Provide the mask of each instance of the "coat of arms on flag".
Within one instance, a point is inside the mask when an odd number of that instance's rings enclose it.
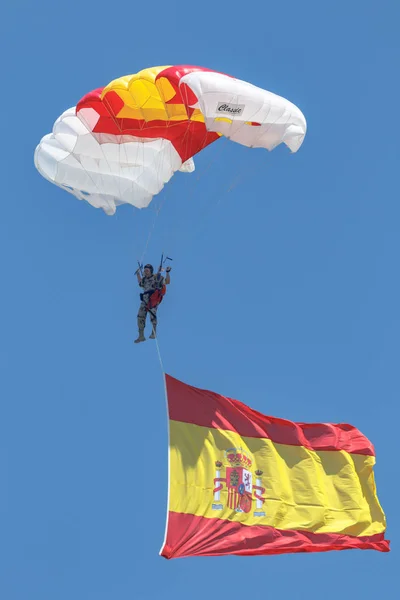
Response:
[[[225,489],[226,493],[226,505],[229,509],[239,512],[248,513],[254,508],[254,516],[262,517],[266,515],[262,508],[265,500],[261,495],[265,490],[261,485],[261,479],[263,472],[258,469],[255,471],[256,481],[253,485],[253,474],[251,469],[253,461],[246,452],[241,448],[230,448],[224,452],[224,457],[227,464],[225,468],[226,473],[225,477],[221,477],[221,472],[224,467],[223,461],[215,461],[216,472],[214,480],[214,501],[212,505],[213,510],[223,510],[224,506],[221,500],[221,494]]]

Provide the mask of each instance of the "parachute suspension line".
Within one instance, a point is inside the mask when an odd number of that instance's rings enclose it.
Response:
[[[249,170],[245,168],[242,169],[241,174],[240,172],[226,191],[226,194],[230,192],[234,189],[246,178],[250,175],[260,170],[261,164],[253,166],[253,168]],[[248,151],[254,149],[255,145],[254,143],[252,146],[248,146],[247,149]],[[259,138],[261,133],[256,137],[255,143],[258,143]],[[272,121],[267,129],[267,130],[271,128],[274,123]],[[238,129],[238,132],[244,125],[243,123]],[[218,200],[217,204],[218,206],[219,202]],[[268,164],[266,168],[269,166]]]
[[[140,264],[142,264],[148,248],[151,239],[154,232],[155,227],[158,217],[165,202],[171,191],[171,187],[174,182],[174,177],[169,183],[166,190],[165,189],[164,194],[155,210],[155,215],[152,223],[150,227],[144,248],[142,252],[140,260]],[[157,171],[157,176],[159,176],[161,165],[159,163]],[[164,162],[164,156],[163,159]]]
[[[222,155],[225,150],[226,144],[226,139],[222,138],[220,141],[220,145],[215,155],[211,158],[206,166],[202,170],[197,173],[192,186],[187,196],[186,202],[189,203],[193,198],[200,185],[200,182],[205,176],[214,164],[220,159]],[[168,234],[168,247],[172,246],[169,241],[170,240],[175,240],[180,236],[175,235],[177,230],[180,225],[176,220],[174,226],[169,230]],[[204,146],[208,132],[206,132],[202,146]]]
[[[242,172],[237,175],[228,188],[227,187],[226,193],[228,193],[235,189],[241,182],[258,171],[259,171],[262,165],[260,164],[254,166],[250,169],[243,168]],[[248,146],[247,151],[251,150],[250,146],[249,148]],[[268,164],[265,168],[266,169],[267,169],[269,165]]]
[[[148,233],[144,248],[141,255],[140,260],[140,264],[143,264],[146,253],[151,239],[155,228],[156,222],[160,213],[161,209],[163,205],[163,200],[156,209],[156,213],[153,219],[153,221],[148,232]]]
[[[228,189],[224,189],[217,197],[217,202],[211,205],[211,207],[206,207],[199,219],[197,221],[197,232],[199,231],[205,222],[220,203],[224,195],[232,190],[239,185],[240,181],[246,177],[246,167],[242,167],[242,171],[229,186]],[[214,163],[221,158],[222,154],[225,150],[229,137],[225,136],[220,136],[224,139],[220,139],[220,147],[217,153],[209,162],[205,169],[197,176],[195,185],[193,186],[189,195],[188,196],[188,201],[192,198],[199,184],[200,180],[209,170]],[[201,147],[204,147],[209,131],[207,130]],[[239,128],[236,129],[236,133],[245,127],[245,123],[242,123]],[[232,95],[230,102],[234,102],[234,95]],[[252,172],[261,167],[259,166],[252,169]],[[189,239],[193,240],[193,234],[191,234]],[[169,232],[169,237],[172,237],[172,231]],[[172,239],[176,239],[175,234]],[[251,147],[247,147],[248,151]],[[175,225],[174,232],[177,226]]]
[[[184,244],[185,246],[185,251],[192,243],[196,244],[203,233],[204,236],[205,230],[205,223],[209,220],[210,216],[225,199],[226,195],[230,193],[251,175],[262,169],[260,168],[266,169],[264,163],[256,165],[249,169],[247,167],[243,167],[240,173],[236,176],[232,182],[219,193],[213,196],[213,201],[206,207],[198,221],[196,229],[190,233],[190,238],[185,240]],[[250,146],[246,150],[251,151]]]
[[[158,217],[162,207],[162,201],[155,210],[155,216],[148,232],[146,242],[139,261],[139,265],[143,264],[144,260],[155,226]],[[141,113],[143,122],[144,123],[146,122],[146,118],[143,111],[143,107],[139,105],[138,107]],[[136,99],[132,92],[132,91],[129,87],[128,91],[135,105],[137,104]],[[145,145],[142,141],[142,152],[144,158]],[[159,176],[161,166],[159,163],[157,170],[157,176]],[[133,180],[131,183],[132,191],[133,193]],[[165,158],[163,154],[162,162]],[[144,130],[144,124],[142,128]],[[147,208],[152,208],[151,206]],[[121,132],[122,135],[122,129]]]
[[[175,181],[175,177],[172,177],[168,183],[167,189],[164,192],[164,194],[155,210],[155,216],[149,230],[148,235],[140,260],[140,264],[143,264],[144,258],[146,254],[150,241],[154,232],[155,227],[157,219],[164,204],[168,197],[170,197],[171,191],[172,186]],[[158,165],[157,171],[157,175],[159,175],[161,167],[164,165],[165,156],[162,157],[162,163]],[[187,135],[189,131],[190,121],[188,121],[184,135],[187,140]],[[207,131],[203,142],[203,146],[206,139]],[[167,111],[168,113],[168,106],[164,105]]]
[[[192,241],[199,232],[210,215],[217,207],[222,201],[225,197],[225,195],[229,193],[233,190],[244,180],[251,174],[255,172],[260,170],[262,164],[254,165],[250,171],[246,166],[242,167],[241,172],[236,176],[231,184],[219,194],[215,203],[212,203],[210,207],[204,211],[202,216],[199,220],[197,230],[191,235],[190,240]],[[240,129],[245,127],[245,123],[241,123],[243,124],[236,130],[236,135]],[[247,152],[254,148],[254,144],[247,147]],[[229,138],[223,136],[226,143]],[[256,140],[256,144],[261,134],[261,131]],[[269,126],[272,127],[272,122]],[[231,100],[233,102],[233,95]]]
[[[167,198],[170,194],[172,185],[175,181],[175,177],[172,177],[169,182],[164,194],[155,210],[155,216],[149,230],[148,235],[140,260],[140,264],[142,264],[155,228],[156,222],[163,206]],[[184,132],[183,137],[186,141],[186,146],[188,146],[189,142],[188,136],[190,124],[190,120],[188,120],[185,133]],[[164,163],[165,155],[162,156],[162,162],[158,165],[157,172],[157,176],[159,176],[160,170]],[[164,107],[167,113],[169,113],[169,109],[168,105],[164,103]],[[208,132],[206,132],[203,144],[204,145],[206,138]],[[142,111],[142,107],[140,110]]]

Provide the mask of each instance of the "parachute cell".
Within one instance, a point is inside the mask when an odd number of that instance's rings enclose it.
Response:
[[[223,74],[212,72],[193,72],[181,78],[181,85],[187,85],[199,100],[190,106],[199,108],[205,120],[205,124],[208,131],[217,131],[231,140],[249,147],[260,147],[271,150],[283,142],[295,153],[300,147],[306,133],[306,122],[302,113],[294,104],[283,98],[246,82],[231,78]]]
[[[191,158],[184,164],[170,141],[160,138],[136,138],[132,136],[119,136],[118,143],[112,135],[107,142],[107,136],[103,136],[102,143],[92,134],[75,114],[75,108],[71,108],[61,115],[54,125],[53,132],[42,139],[35,153],[35,165],[44,177],[97,208],[101,208],[109,215],[115,214],[116,206],[127,202],[138,208],[147,207],[154,195],[158,194],[176,171],[192,172],[195,166]]]

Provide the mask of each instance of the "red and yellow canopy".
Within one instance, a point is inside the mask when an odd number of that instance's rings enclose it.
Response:
[[[207,131],[202,111],[189,105],[197,102],[197,98],[186,84],[179,85],[183,76],[197,72],[210,72],[209,69],[187,66],[161,66],[144,69],[133,75],[124,76],[112,81],[105,87],[92,91],[81,99],[77,106],[77,113],[84,120],[85,109],[92,109],[98,116],[95,124],[92,128],[93,133],[120,135],[127,135],[151,139],[162,138],[171,141],[183,162],[196,154],[219,137],[219,133]]]

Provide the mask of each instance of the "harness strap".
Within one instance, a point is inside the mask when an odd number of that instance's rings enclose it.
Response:
[[[159,305],[162,301],[163,297],[163,294],[161,294],[161,288],[159,288],[155,290],[149,290],[140,294],[141,301],[144,302],[144,297],[147,293],[148,297],[148,298],[145,304],[145,311],[149,313],[156,319],[156,315],[152,310],[152,308],[154,308]],[[149,306],[151,298],[151,297],[157,290],[160,294],[159,300],[155,306],[151,307]]]
[[[143,293],[140,293],[140,298],[142,302],[143,300],[144,295],[148,295],[150,297],[156,291],[155,289],[151,289],[151,290],[144,291]]]

